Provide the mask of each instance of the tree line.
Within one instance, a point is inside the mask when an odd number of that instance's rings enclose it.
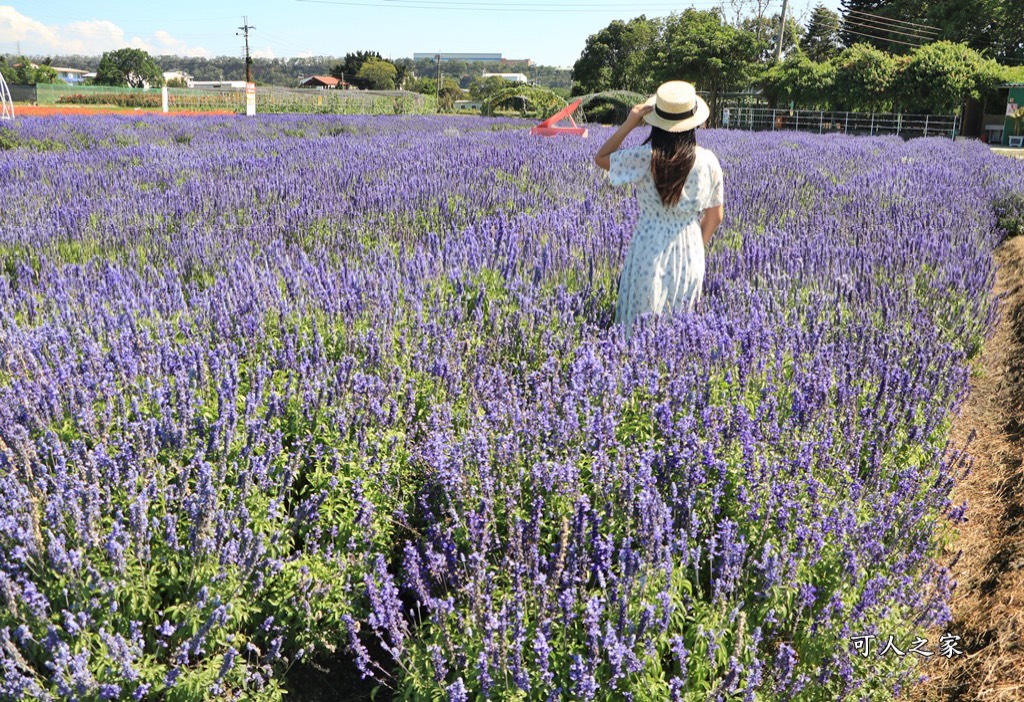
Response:
[[[314,75],[331,75],[360,88],[392,89],[398,87],[433,94],[438,64],[433,60],[404,58],[389,61],[375,51],[354,51],[341,57],[319,56],[304,58],[253,58],[252,71],[256,85],[296,87],[302,78]],[[244,58],[231,56],[211,57],[183,57],[171,55],[143,56],[135,54],[138,49],[121,49],[101,56],[63,55],[48,57],[0,57],[0,67],[7,82],[14,84],[34,84],[38,82],[57,82],[56,72],[25,68],[19,73],[12,65],[36,63],[42,67],[52,65],[98,72],[106,57],[108,64],[123,66],[124,81],[110,77],[120,85],[131,85],[131,76],[145,75],[149,85],[162,84],[162,71],[181,70],[199,81],[244,80],[246,74]],[[454,85],[467,90],[476,82],[483,82],[482,72],[522,72],[534,83],[568,94],[571,83],[571,71],[557,67],[493,62],[456,62],[441,63],[442,87]],[[153,62],[151,69],[145,60],[146,56]]]
[[[644,93],[653,91],[660,82],[676,79],[688,80],[709,94],[713,114],[717,115],[722,93],[759,89],[770,107],[787,106],[815,109],[933,113],[955,113],[967,98],[986,99],[998,83],[1024,80],[1024,66],[1005,66],[968,43],[934,38],[893,52],[891,41],[883,47],[843,33],[846,26],[860,26],[842,22],[840,15],[819,4],[805,25],[789,18],[782,39],[782,61],[776,62],[779,15],[742,17],[729,21],[721,8],[706,10],[689,9],[659,19],[641,16],[628,21],[615,21],[589,38],[573,70],[573,95],[613,90],[626,90]],[[1009,56],[1012,47],[1006,46],[1002,55]]]

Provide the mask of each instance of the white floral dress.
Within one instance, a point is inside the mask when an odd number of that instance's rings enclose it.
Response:
[[[723,183],[721,165],[713,152],[697,145],[695,161],[676,206],[667,207],[662,204],[651,173],[652,147],[644,145],[614,152],[610,156],[609,180],[614,186],[634,182],[639,209],[639,216],[626,256],[619,282],[616,322],[623,325],[626,338],[630,337],[635,318],[642,313],[660,314],[677,310],[692,311],[700,296],[705,270],[705,255],[700,222],[703,210],[723,204]]]

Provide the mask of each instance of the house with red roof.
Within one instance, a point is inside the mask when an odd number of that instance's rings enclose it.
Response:
[[[314,75],[301,81],[299,87],[319,89],[350,89],[350,84],[332,76]]]

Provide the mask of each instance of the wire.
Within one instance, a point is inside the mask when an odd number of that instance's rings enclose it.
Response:
[[[869,19],[884,20],[884,21],[899,24],[903,24],[921,28],[927,30],[932,30],[939,33],[940,28],[931,25],[927,25],[888,17],[874,13],[869,13],[857,10],[850,9],[840,0],[840,5],[846,14],[851,14],[862,15]]]
[[[304,47],[294,42],[282,38],[274,34],[269,33],[264,30],[254,30],[253,32],[258,37],[262,36],[267,38],[286,49],[302,53],[309,51],[308,47]]]
[[[889,33],[895,33],[927,40],[937,40],[937,35],[917,33],[917,30],[911,30],[897,26],[895,27],[878,22],[861,20],[854,18],[845,18],[843,22],[869,29],[883,31]]]
[[[464,3],[471,6],[453,6],[461,0],[436,0],[445,4],[427,4],[434,0],[383,0],[379,2],[348,2],[340,0],[296,0],[300,2],[345,6],[371,7],[389,9],[423,9],[469,11],[514,12],[614,12],[626,9],[641,9],[640,6],[619,4],[591,5],[575,4],[571,5],[561,4],[493,3]],[[641,7],[656,11],[678,11],[679,5],[653,6],[649,4]],[[690,4],[717,7],[719,2],[700,2]]]
[[[923,44],[910,43],[869,34],[862,33],[847,29],[846,32],[854,35],[867,37],[881,41],[898,44],[915,47],[921,47]]]
[[[925,43],[930,43],[937,40],[937,37],[922,36],[891,29],[867,25],[863,25],[858,23],[845,20],[843,26],[851,26],[857,29],[866,31],[883,33],[887,35],[893,35],[910,39],[923,41]]]
[[[471,0],[412,0],[418,3],[432,5],[438,4],[485,8],[492,7],[541,7],[590,8],[619,8],[642,9],[654,6],[678,8],[678,3],[667,3],[633,2],[626,0],[605,3],[597,2],[553,2],[549,3],[539,2],[526,2],[522,0],[486,0],[482,2]],[[380,0],[385,4],[394,4],[409,1],[407,0]],[[696,3],[709,6],[717,6],[721,3],[714,1],[706,1]],[[320,0],[301,0],[300,1],[317,2]]]

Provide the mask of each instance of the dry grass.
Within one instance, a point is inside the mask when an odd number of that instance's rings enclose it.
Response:
[[[921,672],[931,677],[912,691],[910,700],[934,702],[1004,702],[1024,699],[1024,308],[1024,306],[1024,236],[1006,240],[996,252],[998,274],[994,293],[1001,299],[998,327],[986,344],[971,382],[971,393],[954,424],[953,441],[963,447],[973,429],[976,435],[968,450],[973,459],[971,472],[953,491],[954,503],[968,502],[967,521],[958,526],[959,537],[945,561],[949,562],[962,549],[962,554],[951,575],[958,584],[951,600],[952,621],[944,631],[963,637],[960,643],[967,655],[937,660],[937,656],[921,666]],[[937,641],[943,630],[929,632],[928,641]]]

